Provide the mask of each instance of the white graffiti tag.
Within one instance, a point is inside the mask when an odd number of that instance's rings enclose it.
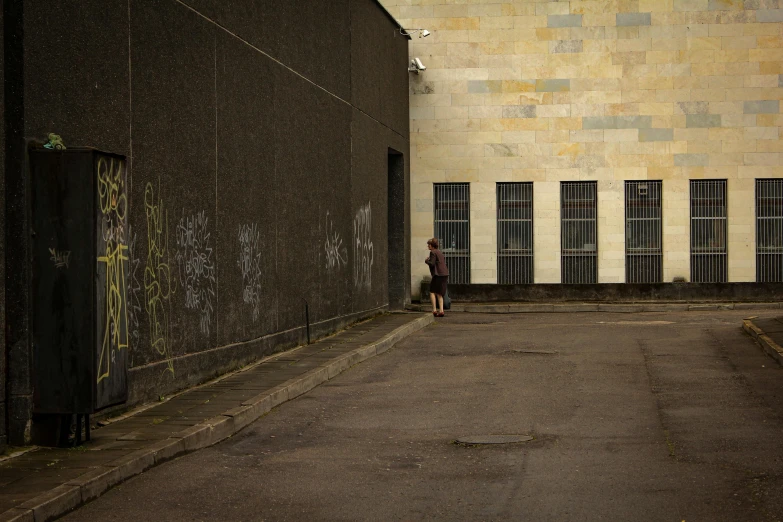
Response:
[[[242,276],[243,286],[243,301],[251,307],[253,321],[255,322],[259,316],[260,311],[262,274],[261,255],[260,234],[258,230],[257,224],[240,225],[238,237],[240,248],[238,263]]]
[[[343,241],[339,233],[334,228],[334,224],[327,210],[326,217],[326,239],[325,243],[326,259],[326,268],[330,270],[334,268],[339,268],[347,265],[347,247],[343,245]]]
[[[371,207],[369,202],[357,211],[353,222],[354,234],[354,286],[359,289],[371,290],[372,284],[372,268],[374,260],[373,249],[373,244],[371,238]]]
[[[56,268],[68,268],[71,251],[64,251],[51,248],[49,250],[50,255],[50,259],[53,263]]]
[[[177,245],[179,249],[176,255],[176,259],[178,264],[180,281],[185,289],[186,308],[200,311],[200,328],[202,333],[209,334],[212,318],[214,312],[213,303],[215,296],[215,266],[212,257],[213,250],[210,244],[211,234],[208,230],[208,218],[203,210],[195,214],[181,217],[177,229]]]

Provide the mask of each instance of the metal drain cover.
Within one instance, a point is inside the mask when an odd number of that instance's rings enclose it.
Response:
[[[460,444],[473,445],[496,444],[507,444],[527,442],[533,440],[535,437],[524,435],[478,435],[474,436],[469,436],[456,439],[456,442]]]

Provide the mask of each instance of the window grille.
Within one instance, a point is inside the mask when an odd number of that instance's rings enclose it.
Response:
[[[450,275],[448,283],[457,284],[470,284],[470,196],[469,183],[444,183],[434,185],[434,224],[435,236],[439,242],[441,250],[445,256]]]
[[[727,281],[727,221],[726,180],[691,180],[690,185],[691,231],[691,281],[699,283]]]
[[[596,283],[597,279],[597,187],[596,182],[561,182],[561,277],[562,283],[571,284],[587,284]]]
[[[625,181],[626,272],[626,283],[655,283],[662,282],[662,181]]]
[[[530,284],[534,283],[533,260],[533,183],[497,183],[497,260],[498,284]]]
[[[783,180],[779,179],[756,180],[756,247],[757,251],[756,276],[758,282],[783,282]]]

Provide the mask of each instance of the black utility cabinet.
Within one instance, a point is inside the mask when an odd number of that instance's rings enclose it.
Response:
[[[91,149],[81,148],[62,151],[36,149],[29,151],[30,175],[32,274],[32,303],[31,323],[34,347],[34,412],[40,414],[67,414],[88,415],[106,407],[127,402],[128,330],[127,307],[128,272],[129,265],[127,236],[128,204],[126,161],[124,157]]]

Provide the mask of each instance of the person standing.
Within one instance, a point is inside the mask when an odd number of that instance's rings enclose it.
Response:
[[[432,278],[430,285],[430,296],[433,309],[433,315],[436,317],[444,317],[444,296],[447,291],[447,283],[449,272],[446,263],[444,254],[439,249],[439,244],[437,238],[433,238],[427,241],[427,243],[430,253],[425,262],[429,267]]]

